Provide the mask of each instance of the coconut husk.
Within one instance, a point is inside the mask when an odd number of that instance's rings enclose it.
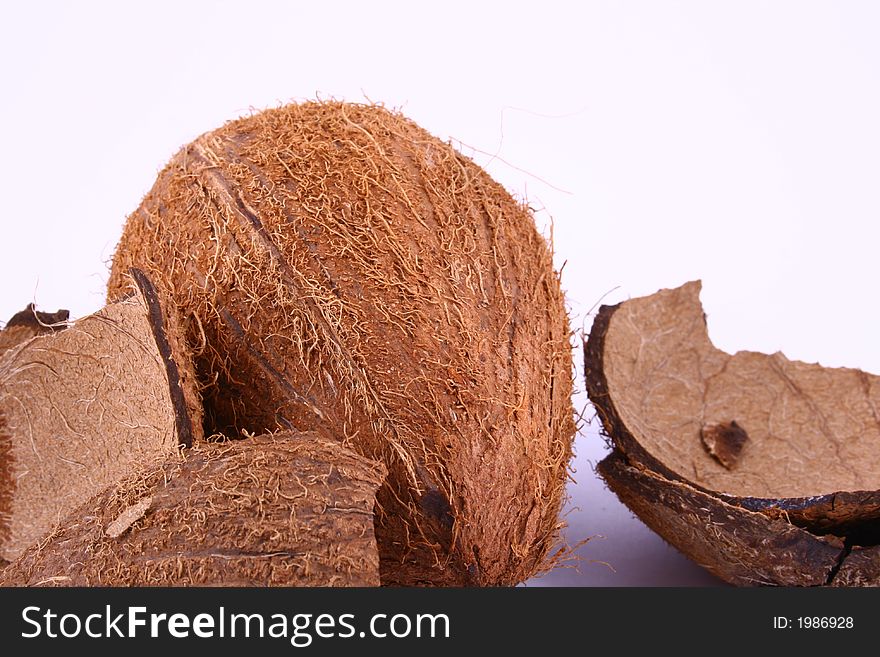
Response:
[[[69,311],[61,309],[54,313],[49,313],[36,310],[34,304],[30,303],[22,310],[13,315],[0,332],[0,356],[10,348],[38,335],[49,333],[64,329],[69,318]]]
[[[385,475],[385,468],[315,434],[287,433],[216,444],[202,443],[144,472],[131,476],[75,509],[48,539],[33,547],[0,574],[0,585],[105,586],[264,586],[379,586],[378,559],[373,527],[374,496]]]
[[[175,319],[142,272],[135,272],[128,298],[54,332],[33,336],[6,350],[0,357],[0,559],[11,560],[50,531],[70,510],[138,468],[202,436],[195,378]]]
[[[537,233],[530,210],[516,201],[473,162],[400,115],[380,107],[316,101],[261,112],[204,135],[177,153],[128,222],[115,255],[108,293],[112,299],[120,292],[120,274],[133,266],[144,268],[172,296],[187,319],[204,390],[208,429],[233,435],[285,428],[316,431],[387,465],[390,474],[378,494],[377,532],[384,584],[512,585],[540,570],[556,537],[574,431],[569,330],[562,294],[547,242]]]
[[[855,369],[831,368],[789,360],[780,353],[769,355],[743,351],[731,356],[712,346],[699,298],[700,282],[600,309],[585,347],[587,390],[614,445],[629,465],[657,476],[651,482],[654,489],[673,486],[674,481],[685,485],[689,495],[681,495],[681,506],[697,502],[694,491],[707,495],[733,518],[728,529],[735,532],[747,509],[775,521],[758,531],[778,532],[781,526],[796,526],[820,536],[835,535],[848,551],[872,534],[880,518],[880,378]],[[653,517],[645,521],[700,563],[714,563],[714,573],[740,584],[750,577],[716,564],[730,558],[755,571],[755,581],[783,584],[808,583],[781,573],[774,580],[759,551],[745,558],[736,548],[719,541],[687,542],[676,529],[660,530],[660,521]],[[624,481],[633,471],[607,467],[617,481],[608,483],[644,519],[656,514],[634,499],[647,489]],[[815,582],[830,581],[816,564]],[[706,524],[702,531],[713,533],[716,529]],[[713,549],[727,554],[709,555]],[[693,531],[700,532],[697,519]]]

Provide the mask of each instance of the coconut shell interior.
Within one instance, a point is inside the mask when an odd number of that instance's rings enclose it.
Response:
[[[182,444],[190,444],[202,436],[195,377],[170,307],[161,303],[159,295],[142,273],[134,272],[128,297],[60,330],[34,335],[7,349],[0,357],[0,558],[12,560],[28,546],[42,538],[73,508],[155,458],[176,452]]]
[[[207,429],[231,435],[286,429],[318,432],[385,464],[390,474],[378,494],[377,534],[385,584],[514,584],[541,568],[556,537],[574,431],[568,319],[549,246],[536,229],[532,215],[473,162],[399,114],[380,107],[328,102],[284,106],[235,121],[198,139],[176,154],[128,222],[114,258],[108,296],[117,297],[123,272],[139,266],[172,295],[188,323],[205,398]]]
[[[734,532],[747,511],[758,511],[766,518],[803,528],[817,535],[836,535],[848,551],[854,545],[876,543],[880,508],[880,377],[854,369],[830,368],[789,360],[781,354],[766,355],[747,351],[730,355],[712,346],[699,298],[700,282],[691,282],[679,288],[601,308],[585,347],[587,389],[617,453],[631,469],[606,465],[603,472],[611,487],[642,517],[659,514],[635,499],[647,490],[624,480],[638,470],[652,474],[652,488],[685,486],[689,496],[680,506],[696,502],[696,492],[713,499],[712,504],[739,519],[728,527]],[[656,519],[646,522],[699,561],[715,559],[707,556],[713,549],[727,550],[720,542],[709,541],[697,549],[687,548],[681,532],[665,528]],[[754,575],[757,582],[798,583],[790,576]],[[722,568],[718,572],[732,581],[743,583],[742,575]],[[717,523],[702,525],[695,519],[694,532],[716,531]],[[815,581],[828,582],[828,573],[816,565]],[[742,562],[749,568],[761,561],[753,555]],[[780,527],[768,525],[759,531],[778,533]]]
[[[315,434],[286,433],[217,444],[202,443],[126,479],[74,510],[54,533],[0,573],[0,585],[101,586],[205,585],[216,586],[379,586],[379,561],[373,527],[375,493],[385,476],[385,468]]]

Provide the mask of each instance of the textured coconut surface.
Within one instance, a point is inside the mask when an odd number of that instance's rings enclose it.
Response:
[[[0,585],[101,586],[203,585],[208,586],[379,586],[379,561],[373,529],[374,496],[386,473],[384,466],[314,434],[282,433],[217,444],[202,443],[124,480],[73,511],[54,533],[0,573]]]
[[[699,301],[700,284],[696,282],[600,309],[585,348],[585,369],[588,393],[616,450],[600,470],[616,494],[658,533],[719,576],[735,583],[824,584],[837,580],[839,567],[851,581],[858,579],[848,558],[854,548],[876,546],[880,537],[880,377],[852,369],[833,369],[788,360],[781,354],[767,355],[745,351],[731,356],[715,348],[709,340],[705,315]],[[779,541],[797,550],[778,552]],[[862,578],[870,582],[872,575],[863,571]],[[800,562],[806,571],[795,572]]]
[[[202,433],[195,380],[186,352],[175,350],[174,319],[161,307],[157,293],[142,275],[126,299],[53,332],[31,336],[6,350],[0,357],[0,558],[12,560],[31,544],[45,536],[73,508],[155,458],[167,455]]]
[[[205,398],[207,430],[234,435],[286,428],[316,431],[387,465],[390,474],[378,494],[377,532],[384,584],[514,584],[544,568],[560,527],[559,517],[574,433],[570,334],[564,301],[548,244],[536,230],[532,214],[472,162],[401,115],[376,106],[315,102],[286,106],[234,121],[186,146],[172,159],[127,224],[114,258],[108,296],[118,296],[124,271],[140,266],[172,295],[186,322]]]
[[[853,547],[842,563],[838,571],[831,581],[831,585],[838,587],[852,587],[856,586],[869,587],[880,587],[880,546],[873,545],[868,547]]]

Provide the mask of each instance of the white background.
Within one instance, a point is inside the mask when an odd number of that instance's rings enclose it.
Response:
[[[0,122],[3,156],[0,162],[0,318],[7,318],[33,299],[45,311],[68,307],[77,317],[101,307],[108,263],[124,222],[170,156],[189,139],[251,109],[316,97],[379,101],[398,108],[439,137],[452,140],[516,194],[530,199],[545,232],[553,219],[556,254],[576,331],[589,330],[594,303],[619,301],[701,277],[712,339],[723,349],[783,350],[789,357],[880,372],[877,250],[880,236],[880,3],[847,1],[541,2],[158,2],[3,2],[0,20]],[[718,583],[634,520],[591,472],[605,450],[595,421],[578,436],[568,541],[598,536],[579,549],[580,569],[557,570],[534,584],[642,585]]]

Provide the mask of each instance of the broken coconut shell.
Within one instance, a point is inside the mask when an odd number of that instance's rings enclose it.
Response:
[[[378,494],[377,536],[384,584],[503,585],[522,581],[541,569],[560,529],[559,519],[574,431],[569,330],[564,301],[548,244],[537,231],[529,208],[517,202],[476,164],[399,114],[377,107],[334,102],[310,102],[266,111],[229,123],[183,148],[165,168],[139,208],[129,218],[115,255],[108,292],[111,299],[121,292],[121,274],[133,266],[144,268],[172,296],[188,321],[204,391],[208,429],[233,435],[285,428],[317,431],[387,465],[390,474]]]
[[[126,299],[55,331],[23,340],[0,355],[0,559],[11,560],[51,530],[71,509],[145,464],[201,437],[201,415],[195,379],[170,305],[163,306],[155,289],[141,272],[134,272],[128,283],[135,286]]]
[[[735,506],[682,482],[667,479],[646,469],[628,465],[624,456],[616,450],[597,465],[598,472],[618,498],[648,526],[690,558],[721,579],[737,585],[755,585],[812,586],[825,584],[834,574],[845,551],[844,542],[838,538],[817,536],[784,520]]]
[[[781,354],[725,353],[712,346],[699,297],[699,281],[600,309],[585,347],[585,368],[588,393],[624,467],[605,464],[600,469],[611,487],[652,529],[727,581],[787,584],[830,583],[844,567],[852,546],[875,539],[880,518],[880,377],[853,369],[831,368],[789,360]],[[813,578],[772,572],[773,551],[759,546],[778,539],[779,522],[809,531],[824,544],[839,552],[830,572],[824,562],[803,562]],[[729,540],[686,538],[664,510],[679,505],[680,523],[689,524],[691,534],[731,533]],[[654,509],[638,496],[649,495],[649,489],[680,498]],[[700,525],[711,509],[731,517],[729,522]],[[686,506],[697,503],[697,493],[706,507],[687,516]],[[746,539],[755,551],[742,553],[735,544]],[[747,524],[757,520],[747,510],[768,519],[766,526]],[[641,472],[650,486],[628,481]]]
[[[0,333],[0,356],[10,348],[35,336],[53,332],[64,329],[69,318],[69,311],[61,309],[54,313],[48,313],[36,310],[34,304],[30,303],[26,308],[12,316]]]
[[[373,527],[374,496],[385,475],[385,468],[317,435],[286,433],[215,444],[202,443],[103,492],[72,512],[54,533],[0,573],[0,586],[48,585],[55,586],[379,586],[378,559]]]

